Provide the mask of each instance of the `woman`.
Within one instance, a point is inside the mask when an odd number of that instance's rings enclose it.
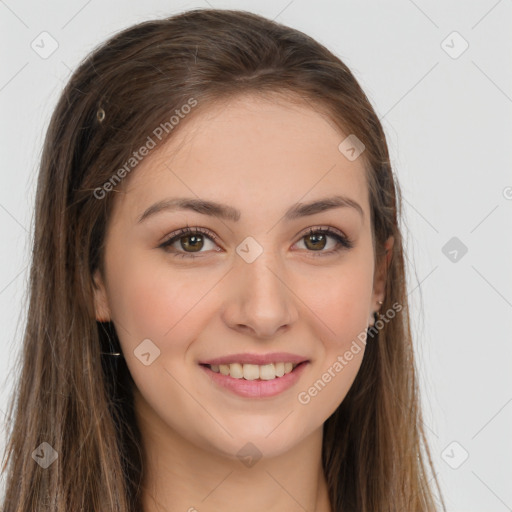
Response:
[[[347,67],[328,50],[302,33],[243,11],[194,10],[166,19],[145,22],[119,33],[96,50],[79,66],[60,98],[47,133],[38,181],[30,302],[17,395],[12,403],[4,511],[156,511],[195,510],[437,511],[430,472],[433,468],[422,426],[409,323],[402,243],[398,216],[400,201],[381,124],[363,91]]]

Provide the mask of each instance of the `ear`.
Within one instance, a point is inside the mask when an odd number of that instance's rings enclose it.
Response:
[[[94,273],[93,277],[94,283],[94,303],[96,319],[99,322],[106,322],[110,321],[111,317],[106,290],[101,272],[97,269]]]
[[[394,238],[390,235],[385,244],[385,255],[381,257],[380,261],[377,262],[377,266],[374,278],[372,302],[373,300],[373,308],[378,311],[380,308],[379,301],[384,301],[386,289],[387,273],[391,260],[393,244],[394,244]]]

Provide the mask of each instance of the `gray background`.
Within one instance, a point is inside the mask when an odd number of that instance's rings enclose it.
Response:
[[[422,391],[426,426],[449,511],[503,512],[512,509],[512,321],[512,236],[512,118],[512,1],[434,2],[405,0],[358,2],[288,0],[276,1],[200,1],[196,2],[144,1],[0,1],[0,36],[2,51],[0,73],[1,135],[0,237],[0,274],[1,368],[0,410],[5,410],[12,383],[9,373],[22,338],[30,247],[30,234],[37,170],[44,133],[59,94],[75,66],[95,46],[124,27],[147,19],[166,16],[194,7],[238,8],[255,12],[304,31],[332,50],[349,66],[371,100],[386,130],[392,161],[404,195],[404,233],[407,241],[409,294]],[[43,58],[30,45],[51,49],[51,39],[39,35],[46,30],[59,46],[48,58]],[[2,429],[2,450],[6,435]]]

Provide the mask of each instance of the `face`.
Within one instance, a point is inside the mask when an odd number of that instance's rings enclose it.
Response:
[[[362,156],[350,162],[337,147],[346,136],[310,107],[246,96],[224,105],[212,105],[195,114],[158,152],[144,158],[117,193],[106,236],[104,275],[95,273],[97,320],[113,320],[124,357],[136,385],[135,398],[143,421],[206,450],[232,457],[249,441],[268,457],[288,450],[319,428],[344,399],[361,365],[365,343],[355,344],[384,295],[384,280],[374,260],[367,184]],[[229,362],[238,363],[247,355],[270,356],[259,366],[240,365],[204,367],[203,363],[238,354]],[[216,203],[215,207],[189,203],[171,207],[171,201],[185,198]],[[273,371],[289,370],[290,364],[270,364],[303,361],[292,372],[272,379]],[[301,208],[334,196],[345,199],[336,205],[319,202],[318,207]],[[237,370],[248,378],[237,378]],[[188,226],[192,232],[179,231]]]

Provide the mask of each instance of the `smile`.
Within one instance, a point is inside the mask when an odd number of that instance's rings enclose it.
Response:
[[[286,362],[277,362],[263,365],[235,363],[216,365],[208,365],[212,371],[233,377],[238,379],[242,378],[246,380],[255,380],[259,379],[264,380],[270,380],[282,377],[286,374],[290,373],[297,365],[296,363]]]
[[[263,365],[245,364],[238,363],[215,365],[200,364],[201,367],[219,389],[226,390],[239,396],[251,398],[258,398],[271,397],[280,394],[294,385],[298,380],[308,364],[308,360],[301,363],[271,363]]]

